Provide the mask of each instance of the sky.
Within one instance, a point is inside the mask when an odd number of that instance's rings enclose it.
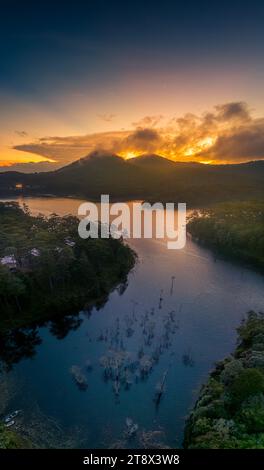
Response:
[[[146,153],[156,153],[174,160],[210,163],[236,163],[264,158],[264,66],[263,55],[264,33],[264,2],[255,0],[247,1],[154,1],[77,0],[73,2],[27,1],[21,2],[1,0],[0,52],[0,170],[15,169],[23,171],[41,171],[62,166],[89,153],[95,149],[115,153],[127,158]]]

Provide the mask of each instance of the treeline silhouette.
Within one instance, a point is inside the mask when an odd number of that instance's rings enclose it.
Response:
[[[112,199],[142,199],[152,201],[160,201],[185,202],[190,206],[200,206],[223,201],[257,199],[264,199],[264,162],[260,161],[234,165],[208,165],[196,163],[189,163],[173,162],[156,155],[149,155],[131,159],[126,161],[119,156],[94,153],[56,171],[31,174],[8,172],[0,174],[0,195],[4,196],[17,194],[32,195],[51,194],[61,196],[70,195],[84,198],[99,199],[102,194],[109,194]]]

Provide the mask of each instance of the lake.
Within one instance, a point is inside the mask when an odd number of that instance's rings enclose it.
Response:
[[[232,352],[236,339],[236,329],[248,310],[264,311],[264,277],[243,267],[218,259],[208,250],[188,239],[186,247],[182,250],[167,250],[166,240],[142,239],[128,241],[138,255],[138,261],[133,271],[129,274],[127,283],[113,291],[105,304],[86,312],[73,312],[70,316],[24,332],[21,349],[8,372],[3,372],[0,392],[5,401],[1,413],[7,413],[15,409],[22,410],[16,426],[29,436],[34,436],[38,444],[43,446],[93,448],[181,447],[185,417],[194,403],[201,385],[206,379],[215,362]],[[53,211],[61,215],[68,213],[76,215],[80,200],[63,198],[28,198],[20,202],[26,202],[33,214],[40,212],[47,215]],[[106,365],[109,360],[114,364],[122,364],[123,375],[118,394],[115,379],[108,373]],[[85,391],[78,388],[71,372],[72,365],[86,377],[88,386]],[[164,383],[164,392],[159,403],[155,400],[158,383]],[[137,432],[130,436],[131,423],[138,425]],[[153,367],[148,371],[150,360]]]

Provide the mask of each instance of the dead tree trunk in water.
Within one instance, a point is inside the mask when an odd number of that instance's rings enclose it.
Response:
[[[159,405],[160,401],[165,390],[165,386],[166,378],[168,373],[168,369],[164,372],[162,380],[157,386],[155,401],[157,406]]]

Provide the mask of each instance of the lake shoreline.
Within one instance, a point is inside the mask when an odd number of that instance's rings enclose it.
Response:
[[[237,263],[226,262],[219,259],[215,262],[211,250],[203,248],[188,236],[186,250],[168,250],[163,240],[131,240],[130,247],[139,254],[136,269],[130,272],[128,285],[112,290],[106,302],[78,314],[79,310],[66,316],[57,316],[32,330],[25,330],[17,337],[11,335],[7,341],[2,361],[6,361],[9,379],[16,381],[21,379],[24,387],[17,391],[15,399],[6,405],[5,415],[16,409],[23,409],[21,420],[27,437],[27,429],[32,430],[35,413],[39,408],[44,417],[51,416],[66,434],[70,427],[78,426],[81,432],[74,442],[67,441],[68,447],[81,448],[108,448],[117,445],[127,448],[142,448],[152,436],[157,435],[157,443],[179,449],[182,443],[184,421],[194,403],[196,392],[207,379],[215,363],[230,354],[235,345],[235,330],[246,311],[252,309],[256,311],[263,310],[263,278],[250,270],[241,270]],[[35,215],[44,212],[47,217],[51,212],[76,214],[80,200],[40,198],[24,200]],[[114,357],[121,348],[122,355],[118,358],[127,357],[132,371],[121,378],[118,386],[105,368],[111,351]],[[138,425],[138,432],[133,442],[126,440],[126,417]],[[154,400],[157,385],[165,376],[166,388],[157,410]],[[52,444],[43,433],[43,440],[32,443],[37,447],[57,447],[63,444],[55,439]],[[146,377],[138,376],[142,353],[144,367],[153,367]],[[76,381],[80,376],[87,385],[87,390],[80,389]],[[38,405],[32,416],[32,397]],[[42,415],[37,418],[42,423]],[[48,384],[48,393],[44,393]],[[149,362],[153,355],[154,362]]]
[[[242,267],[251,269],[264,275],[264,248],[262,235],[264,232],[264,204],[259,202],[233,203],[215,205],[210,208],[200,209],[197,213],[193,212],[188,221],[187,227],[192,236],[194,241],[205,247],[209,248],[214,253],[222,259],[228,261],[235,262]],[[252,223],[252,227],[250,230],[250,223]]]
[[[47,218],[31,215],[27,208],[22,209],[16,202],[0,203],[0,219],[2,223],[2,231],[1,236],[3,241],[0,253],[0,272],[2,287],[0,294],[0,301],[3,307],[0,322],[0,331],[4,332],[10,329],[29,326],[41,321],[45,321],[60,316],[68,314],[72,311],[82,308],[87,308],[107,300],[108,296],[120,283],[124,283],[129,272],[135,265],[137,255],[130,247],[121,240],[112,238],[106,239],[101,238],[82,240],[78,235],[77,227],[80,220],[71,216],[51,216]]]
[[[202,387],[198,398],[186,422],[184,440],[184,449],[239,449],[243,448],[250,449],[263,449],[264,445],[264,347],[264,313],[250,312],[238,328],[238,345],[233,353],[216,364],[207,381]]]

